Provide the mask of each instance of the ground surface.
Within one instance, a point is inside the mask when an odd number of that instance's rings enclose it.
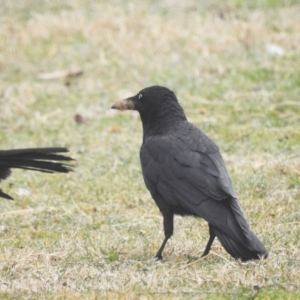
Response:
[[[68,0],[64,1],[0,1],[0,100],[1,118],[0,145],[2,149],[42,146],[67,146],[77,162],[76,172],[68,175],[49,175],[16,171],[0,187],[13,196],[15,201],[1,200],[0,243],[0,298],[57,299],[291,299],[300,298],[300,18],[300,1],[259,0],[253,1],[178,1],[174,0],[131,2],[119,0],[109,1]],[[166,245],[163,263],[154,261],[153,257],[163,239],[162,219],[142,180],[138,153],[142,135],[140,120],[136,112],[118,113],[109,109],[116,100],[137,93],[141,88],[155,84],[165,85],[176,92],[190,120],[205,131],[220,147],[246,215],[253,230],[264,242],[270,253],[269,260],[243,264],[233,261],[217,242],[207,258],[199,258],[209,236],[205,221],[193,218],[175,218],[175,236]],[[55,72],[61,70],[83,70],[83,74],[76,78],[45,80],[41,74]]]

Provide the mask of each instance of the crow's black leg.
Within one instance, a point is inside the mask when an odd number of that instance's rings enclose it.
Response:
[[[159,260],[162,260],[162,253],[166,244],[168,240],[172,235],[173,234],[174,222],[174,217],[173,213],[163,213],[163,222],[164,228],[165,238],[155,257]]]
[[[209,230],[210,236],[208,242],[204,251],[202,255],[200,256],[203,257],[205,256],[208,255],[209,252],[213,242],[216,236],[214,233],[212,228],[210,224],[209,225]]]

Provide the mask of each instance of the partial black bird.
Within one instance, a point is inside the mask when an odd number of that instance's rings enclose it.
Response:
[[[59,172],[60,173],[67,173],[72,171],[70,165],[61,162],[64,161],[72,161],[72,158],[64,155],[58,154],[56,153],[63,153],[68,152],[68,149],[59,147],[54,148],[30,148],[24,149],[4,150],[0,151],[0,181],[6,179],[11,173],[10,169],[16,168],[21,169],[37,171],[51,173]],[[12,200],[14,198],[3,192],[0,188],[0,197]]]
[[[137,110],[141,118],[143,129],[143,141],[140,151],[140,158],[144,180],[146,185],[163,216],[163,222],[165,238],[155,257],[161,260],[163,250],[168,240],[173,234],[173,223],[174,215],[190,215],[203,218],[208,222],[210,236],[202,257],[207,255],[216,236],[225,249],[233,258],[244,261],[268,257],[268,252],[262,243],[250,229],[240,205],[222,157],[216,144],[194,125],[188,122],[184,112],[173,92],[166,87],[152,86],[142,90],[136,95],[115,103],[111,108],[121,110]]]

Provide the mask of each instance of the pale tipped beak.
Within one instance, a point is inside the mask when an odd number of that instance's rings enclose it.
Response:
[[[130,110],[134,110],[135,106],[133,101],[130,99],[122,99],[124,100],[120,100],[114,104],[111,108],[114,109],[121,110],[119,111]]]

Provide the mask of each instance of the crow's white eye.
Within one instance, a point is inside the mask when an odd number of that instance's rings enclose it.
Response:
[[[143,95],[141,94],[139,94],[138,97],[138,99],[141,99]]]

